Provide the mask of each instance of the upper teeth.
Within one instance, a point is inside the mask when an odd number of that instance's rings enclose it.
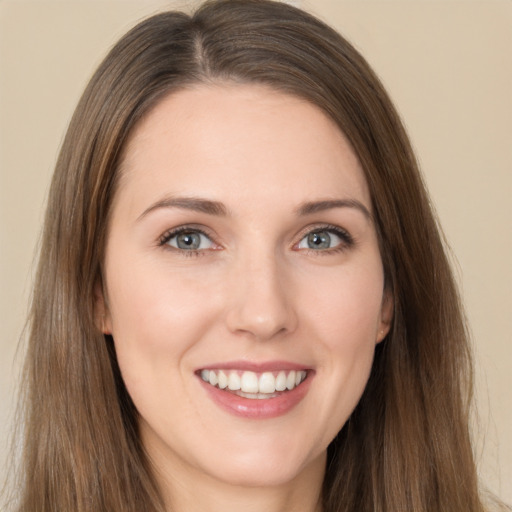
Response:
[[[260,374],[250,371],[241,372],[234,370],[207,370],[205,369],[201,371],[201,378],[206,382],[221,389],[228,389],[232,391],[241,391],[245,393],[262,394],[272,394],[276,392],[294,389],[297,386],[306,378],[307,372],[303,370],[297,371],[293,370],[289,371],[269,372],[265,372]]]

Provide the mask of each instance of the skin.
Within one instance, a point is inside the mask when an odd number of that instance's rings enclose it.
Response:
[[[384,289],[384,279],[368,188],[358,160],[342,133],[323,112],[305,101],[261,86],[220,84],[199,86],[172,94],[159,103],[134,130],[124,153],[120,186],[113,205],[104,266],[104,294],[98,300],[103,332],[112,333],[124,382],[140,414],[141,435],[169,508],[176,511],[318,511],[328,445],[349,417],[367,384],[376,344],[388,333],[393,307]],[[213,402],[195,372],[200,368],[235,360],[258,362],[287,360],[311,368],[307,395],[290,412],[273,418],[250,419],[233,415]],[[176,237],[161,245],[170,229],[190,225],[205,232],[198,252],[176,248]],[[202,198],[222,204],[223,215],[169,204],[169,198]],[[348,232],[352,242],[331,232],[331,245],[325,249],[310,248],[307,237],[311,231],[325,233],[327,224]],[[353,202],[312,212],[298,212],[305,203],[336,200]]]

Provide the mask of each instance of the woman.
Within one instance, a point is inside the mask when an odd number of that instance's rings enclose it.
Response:
[[[459,298],[407,137],[384,90],[361,56],[333,30],[290,6],[263,1],[231,0],[204,5],[192,18],[175,12],[154,16],[128,33],[108,55],[87,87],[69,128],[52,183],[31,318],[31,334],[26,368],[27,396],[25,444],[19,510],[213,510],[245,507],[259,510],[350,511],[358,510],[482,511],[468,431],[471,367]]]

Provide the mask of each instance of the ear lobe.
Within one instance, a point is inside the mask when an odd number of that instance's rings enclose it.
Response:
[[[103,334],[108,335],[112,334],[112,329],[110,312],[107,303],[104,292],[102,283],[99,278],[94,287],[94,321],[96,326]]]
[[[380,318],[379,329],[376,339],[376,343],[380,343],[386,336],[390,330],[394,314],[394,302],[392,294],[389,290],[385,290],[383,296]]]

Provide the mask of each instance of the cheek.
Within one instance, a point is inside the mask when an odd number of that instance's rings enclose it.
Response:
[[[332,274],[330,280],[326,281],[323,293],[315,294],[315,298],[308,299],[309,303],[308,315],[310,330],[309,337],[316,336],[318,343],[316,348],[320,365],[316,376],[322,395],[317,411],[319,422],[326,426],[322,431],[322,444],[329,443],[343,426],[356,406],[366,386],[372,366],[376,342],[380,324],[383,282],[383,277],[379,266],[375,265],[370,267],[362,267],[348,273]]]
[[[349,270],[341,269],[337,272],[331,272],[323,276],[315,275],[316,279],[304,284],[306,289],[316,289],[315,293],[303,293],[303,312],[309,316],[309,322],[323,333],[322,337],[331,350],[357,350],[368,345],[374,346],[380,325],[383,294],[383,274],[378,261],[371,265],[363,265]]]
[[[188,278],[184,272],[172,275],[160,266],[131,264],[128,270],[119,266],[109,274],[109,297],[113,327],[112,331],[118,362],[126,388],[142,418],[146,418],[156,425],[167,425],[173,416],[169,411],[169,396],[175,397],[176,406],[182,415],[190,414],[191,401],[186,401],[183,384],[190,376],[192,368],[191,358],[198,340],[204,336],[213,315],[208,312],[213,307],[210,302],[202,299],[203,294],[196,281]],[[181,393],[179,399],[175,393]]]
[[[137,394],[142,386],[143,378],[145,387],[158,386],[157,379],[164,376],[169,385],[177,381],[187,368],[184,356],[204,333],[212,316],[213,302],[204,299],[204,286],[197,280],[187,276],[186,271],[173,272],[161,265],[134,260],[111,267],[107,282],[113,335],[117,357],[124,381],[132,396]]]
[[[131,262],[118,266],[110,272],[108,281],[109,301],[114,333],[124,340],[140,340],[140,334],[148,336],[143,341],[146,348],[163,343],[167,345],[169,341],[181,339],[189,331],[193,331],[198,325],[198,321],[211,303],[204,299],[204,284],[196,277],[188,276],[186,270],[180,271],[167,269],[159,262],[152,263],[147,261]]]

